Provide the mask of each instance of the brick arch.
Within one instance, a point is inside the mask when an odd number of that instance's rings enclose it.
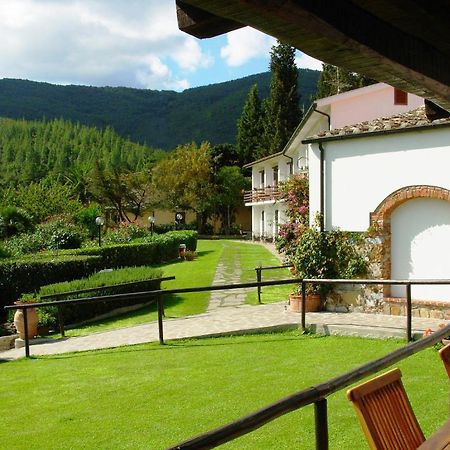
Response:
[[[381,271],[382,278],[391,279],[391,216],[393,211],[402,204],[409,200],[422,198],[443,200],[450,202],[450,190],[438,186],[422,185],[414,185],[401,188],[388,195],[377,207],[370,215],[370,223],[377,231],[382,242],[380,255]],[[383,292],[385,297],[390,296],[390,286],[383,286]]]
[[[405,202],[409,200],[420,198],[438,199],[445,200],[450,202],[450,190],[438,186],[420,185],[414,185],[405,187],[399,189],[390,194],[382,201],[371,215],[371,226],[376,224],[383,229],[385,224],[389,224],[392,211]]]

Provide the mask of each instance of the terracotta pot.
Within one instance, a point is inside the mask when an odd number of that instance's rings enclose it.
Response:
[[[320,294],[309,294],[306,296],[305,311],[308,312],[316,312],[321,310],[321,298]],[[292,312],[301,312],[302,300],[302,294],[290,294],[289,298],[290,300],[290,308]]]
[[[37,335],[38,323],[38,317],[36,308],[28,308],[27,311],[28,336],[30,339],[35,337]],[[25,335],[24,316],[22,308],[15,311],[14,320],[14,325],[21,339],[25,339]],[[16,305],[24,304],[21,302],[15,302]]]

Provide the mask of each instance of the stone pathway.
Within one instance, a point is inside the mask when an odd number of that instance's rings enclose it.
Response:
[[[228,291],[215,291],[211,292],[210,301],[206,312],[216,311],[219,308],[223,308],[234,307],[245,304],[246,295],[252,289],[246,288],[241,289],[236,289]],[[226,284],[239,284],[242,272],[242,268],[240,262],[240,253],[236,251],[231,265],[222,258],[218,264],[213,282],[214,286]]]

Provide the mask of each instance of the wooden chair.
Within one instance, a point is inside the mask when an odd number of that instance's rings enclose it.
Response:
[[[398,368],[388,372],[351,389],[347,390],[347,396],[354,406],[370,448],[378,450],[404,450],[415,449],[426,440],[412,409],[401,379],[401,372]]]
[[[439,350],[439,354],[444,364],[444,366],[447,372],[448,377],[450,378],[450,344],[447,344],[447,345]]]

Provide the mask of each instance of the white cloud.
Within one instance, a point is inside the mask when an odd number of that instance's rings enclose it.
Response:
[[[295,62],[298,68],[303,68],[322,71],[322,62],[304,53],[299,52],[296,56],[295,58]]]
[[[221,56],[229,66],[241,66],[253,58],[268,57],[271,47],[276,43],[275,39],[254,29],[246,27],[229,33],[227,35],[227,45],[221,49]]]
[[[192,72],[212,64],[212,58],[204,54],[198,41],[177,29],[175,1],[145,0],[20,0],[0,0],[0,34],[2,41],[0,48],[0,77],[20,78],[60,83],[141,87],[155,89],[183,89],[190,86],[184,77],[183,72]]]

